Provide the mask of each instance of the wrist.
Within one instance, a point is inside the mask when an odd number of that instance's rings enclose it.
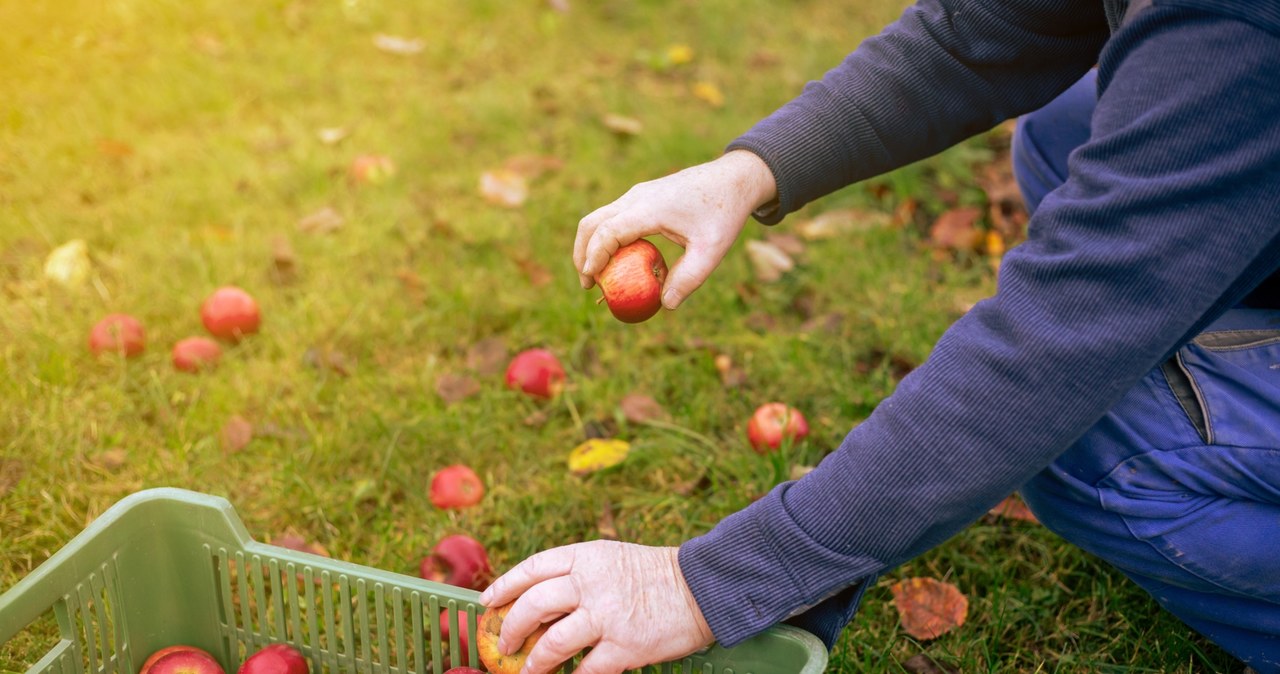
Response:
[[[674,572],[674,576],[685,601],[688,607],[696,628],[699,634],[701,645],[705,646],[710,644],[716,640],[706,619],[696,601],[680,567],[678,557],[679,547],[667,547],[666,551]]]
[[[749,211],[753,212],[777,199],[777,184],[772,172],[766,163],[756,154],[747,150],[735,149],[724,154],[718,161],[724,162],[730,169],[737,192],[744,197]]]

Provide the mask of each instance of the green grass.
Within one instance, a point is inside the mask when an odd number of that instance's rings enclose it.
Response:
[[[672,545],[706,530],[771,486],[780,467],[746,448],[744,421],[758,403],[782,398],[807,411],[815,436],[786,461],[812,465],[894,388],[893,358],[919,363],[964,302],[993,291],[992,273],[983,260],[936,261],[922,244],[921,225],[954,203],[980,203],[972,168],[997,156],[998,134],[816,203],[808,213],[845,206],[891,211],[909,198],[920,205],[912,223],[812,245],[803,266],[778,285],[755,284],[741,245],[684,309],[633,327],[617,323],[578,286],[568,257],[577,220],[633,184],[718,155],[725,143],[794,94],[900,11],[902,2],[576,2],[567,16],[550,12],[539,2],[472,2],[124,0],[0,3],[0,340],[0,588],[18,581],[122,496],[150,486],[179,486],[228,497],[261,540],[295,529],[349,561],[407,573],[441,535],[464,530],[486,542],[500,569],[546,547],[594,538],[602,504],[612,502],[623,539]],[[831,671],[902,671],[900,663],[921,651],[964,672],[1191,672],[1238,669],[1231,659],[1164,613],[1124,577],[1039,527],[992,520],[977,523],[940,548],[880,579],[833,655]],[[496,335],[512,349],[546,345],[566,360],[573,386],[538,428],[521,422],[540,407],[485,377],[480,395],[447,407],[434,391],[438,375],[464,371],[468,345]],[[217,372],[194,377],[172,371],[167,348],[183,336],[202,333],[196,307],[213,288],[228,283],[248,288],[264,306],[264,331],[227,352]],[[584,437],[580,423],[616,424],[618,399],[630,391],[647,391],[665,406],[676,429],[619,424],[635,454],[620,468],[583,480],[568,475],[564,457]],[[915,574],[950,579],[970,596],[969,621],[962,629],[924,645],[899,631],[887,586]],[[481,172],[523,152],[554,155],[566,166],[537,182],[526,206],[510,211],[486,204],[475,188]],[[92,359],[84,344],[92,322],[115,310],[136,314],[148,329],[148,352],[131,362]],[[457,513],[434,510],[425,495],[432,471],[458,461],[476,467],[490,488],[482,507]],[[85,287],[64,289],[42,281],[41,265],[51,248],[77,237],[89,242],[94,272]],[[344,174],[353,156],[385,152],[400,165],[395,179],[378,186],[352,186]],[[225,456],[217,433],[233,414],[248,418],[261,433],[243,452]],[[327,236],[299,233],[297,219],[327,205],[344,214],[345,227]],[[803,331],[796,297],[844,318],[833,331]],[[0,670],[21,670],[37,657],[31,634],[0,649]],[[298,278],[284,284],[272,270],[272,242],[280,237],[296,251]],[[376,32],[423,39],[423,53],[399,57],[373,48]],[[338,350],[352,365],[350,377],[310,366],[304,355],[311,348]],[[609,111],[636,117],[646,124],[638,138],[617,139],[598,122]],[[722,387],[712,359],[727,352],[749,375],[743,387]],[[649,64],[676,43],[694,48],[693,63],[661,70]],[[728,99],[716,110],[689,94],[698,80],[715,82]],[[515,260],[529,258],[551,271],[550,285],[531,285]],[[327,146],[315,134],[334,125],[349,128],[349,138]],[[701,474],[710,486],[685,497],[676,486]],[[123,465],[102,460],[122,449]]]

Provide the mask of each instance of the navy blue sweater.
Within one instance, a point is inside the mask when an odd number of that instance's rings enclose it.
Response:
[[[779,207],[768,223],[835,189],[932,154],[1003,120],[1040,107],[1098,63],[1099,96],[1090,140],[1071,155],[1067,183],[1046,197],[1029,223],[1028,240],[1005,255],[995,296],[979,304],[945,333],[929,357],[812,474],[778,488],[679,549],[679,563],[717,639],[730,646],[788,617],[833,644],[871,578],[947,540],[1051,462],[1097,421],[1119,396],[1210,322],[1261,284],[1280,264],[1280,1],[1158,0],[1117,27],[1100,0],[923,0],[880,35],[863,42],[844,62],[729,147],[748,149],[766,160],[778,183]]]

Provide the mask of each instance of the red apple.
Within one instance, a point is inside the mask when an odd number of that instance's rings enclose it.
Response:
[[[447,509],[457,509],[473,506],[480,502],[484,494],[484,486],[479,477],[472,469],[465,465],[459,464],[443,468],[434,474],[430,482],[429,498],[436,507]]]
[[[382,155],[363,155],[355,157],[351,165],[349,171],[352,180],[358,183],[378,184],[384,182],[395,175],[396,167],[394,163],[389,157]]]
[[[175,646],[156,651],[145,663],[138,674],[225,674],[223,669],[212,655],[198,648],[187,646]]]
[[[537,348],[522,351],[511,361],[505,375],[506,384],[508,388],[522,391],[530,395],[546,399],[555,398],[563,389],[566,375],[563,367],[555,355],[546,349]]]
[[[459,654],[456,660],[465,662],[469,648],[469,629],[467,625],[468,615],[466,611],[458,611],[459,641]],[[440,615],[441,637],[442,644],[447,646],[450,640],[451,630],[449,626],[449,614],[447,609],[442,611]],[[454,658],[450,657],[445,664],[446,670],[450,667]],[[456,669],[471,669],[466,667],[459,667]]]
[[[238,670],[238,674],[308,674],[309,668],[307,661],[298,650],[289,645],[280,643],[269,645],[261,649],[246,660]]]
[[[646,240],[640,239],[618,249],[606,265],[594,278],[603,292],[603,299],[616,319],[628,323],[640,323],[654,316],[662,308],[661,300],[662,290],[668,271],[667,264],[658,248]]]
[[[258,304],[246,291],[234,286],[226,286],[218,289],[204,301],[201,307],[201,319],[207,330],[216,337],[236,341],[246,335],[257,332],[261,319]]]
[[[808,436],[809,428],[806,420],[799,410],[778,402],[772,402],[759,406],[748,422],[747,431],[748,438],[755,451],[762,454],[778,449],[786,439],[795,444]]]
[[[459,666],[447,670],[444,674],[487,674],[482,670],[465,666]]]
[[[137,356],[143,352],[145,343],[145,333],[141,324],[135,317],[125,314],[109,314],[92,327],[89,339],[89,346],[94,355],[100,355],[104,353],[120,353],[127,357]]]
[[[479,591],[484,590],[492,579],[492,570],[486,550],[480,542],[466,535],[457,534],[444,537],[429,555],[420,562],[420,576],[428,580]]]
[[[172,352],[172,359],[175,368],[181,371],[194,373],[214,366],[221,357],[221,348],[216,341],[203,337],[190,337],[177,342],[174,346]]]

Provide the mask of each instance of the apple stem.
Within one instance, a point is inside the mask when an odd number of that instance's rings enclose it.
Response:
[[[603,294],[596,300],[595,304],[599,304],[605,301],[605,298]]]

